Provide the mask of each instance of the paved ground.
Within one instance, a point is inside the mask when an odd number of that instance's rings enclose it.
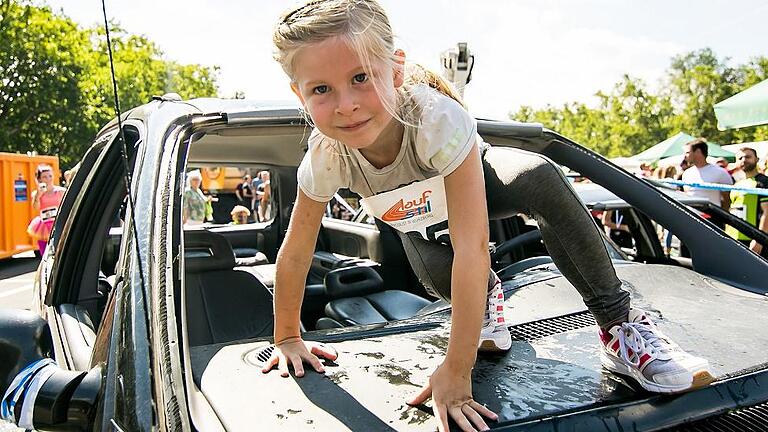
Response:
[[[30,309],[32,300],[32,286],[34,279],[34,273],[39,263],[39,259],[35,258],[30,254],[23,254],[9,259],[0,260],[0,308],[9,308]]]

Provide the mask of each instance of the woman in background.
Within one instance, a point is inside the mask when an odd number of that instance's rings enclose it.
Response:
[[[28,234],[36,240],[40,254],[44,253],[54,224],[56,215],[64,194],[65,188],[53,184],[53,179],[54,175],[52,166],[42,164],[37,166],[36,173],[37,189],[32,192],[32,202],[33,208],[40,213],[29,224],[27,230]]]

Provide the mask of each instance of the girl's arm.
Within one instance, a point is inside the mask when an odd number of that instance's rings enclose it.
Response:
[[[306,280],[326,203],[315,201],[298,189],[298,197],[292,212],[288,229],[283,243],[278,252],[276,264],[275,293],[275,343],[279,343],[290,338],[296,338],[300,337],[299,323],[300,319],[300,312]]]
[[[32,205],[34,210],[39,211],[40,209],[39,203],[39,199],[40,195],[39,190],[36,190],[32,191]]]
[[[326,204],[312,200],[299,189],[286,236],[278,253],[276,266],[274,310],[275,314],[274,337],[276,348],[262,370],[265,374],[277,365],[283,377],[289,376],[288,365],[292,365],[296,378],[304,375],[303,362],[309,363],[318,372],[323,373],[324,369],[317,355],[333,360],[337,357],[335,352],[319,344],[306,343],[301,339],[300,328],[300,312],[306,280],[318,234],[319,228]]]
[[[434,407],[440,431],[447,431],[449,415],[464,431],[479,429],[484,431],[488,428],[481,416],[495,420],[498,416],[472,399],[471,372],[475,362],[483,316],[486,304],[490,266],[490,259],[488,246],[489,234],[488,219],[483,172],[479,154],[475,147],[458,168],[445,178],[449,220],[449,230],[454,252],[451,286],[452,315],[450,340],[445,360],[432,376],[429,383],[409,404],[416,405],[422,403],[431,395],[434,401]]]
[[[468,375],[475,363],[477,348],[486,302],[490,266],[488,217],[483,174],[479,154],[474,148],[458,168],[445,178],[446,193],[448,206],[450,236],[454,252],[451,287],[451,303],[455,306],[452,312],[451,335],[445,361],[445,365]]]

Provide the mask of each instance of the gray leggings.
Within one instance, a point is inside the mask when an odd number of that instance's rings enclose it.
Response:
[[[522,213],[532,216],[538,223],[545,245],[556,266],[581,295],[586,305],[603,328],[625,320],[629,309],[629,293],[621,287],[597,226],[558,167],[546,158],[537,154],[511,148],[491,147],[482,155],[489,219],[503,219]],[[429,290],[450,301],[451,274],[444,269],[450,269],[453,261],[453,251],[450,245],[425,240],[419,236],[400,233],[408,259],[421,283]]]

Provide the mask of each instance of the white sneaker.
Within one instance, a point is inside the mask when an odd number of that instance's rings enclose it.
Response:
[[[496,275],[493,271],[490,271],[489,280],[489,287],[487,297],[487,308],[481,331],[478,347],[479,351],[490,352],[502,352],[510,349],[512,342],[511,335],[505,322],[504,313],[504,295],[500,279]]]
[[[646,390],[659,393],[675,393],[687,391],[706,386],[715,380],[709,369],[708,360],[690,355],[665,336],[655,325],[644,311],[630,308],[628,322],[614,326],[607,332],[601,330],[600,335],[602,343],[601,358],[602,365],[610,371],[633,378]]]

